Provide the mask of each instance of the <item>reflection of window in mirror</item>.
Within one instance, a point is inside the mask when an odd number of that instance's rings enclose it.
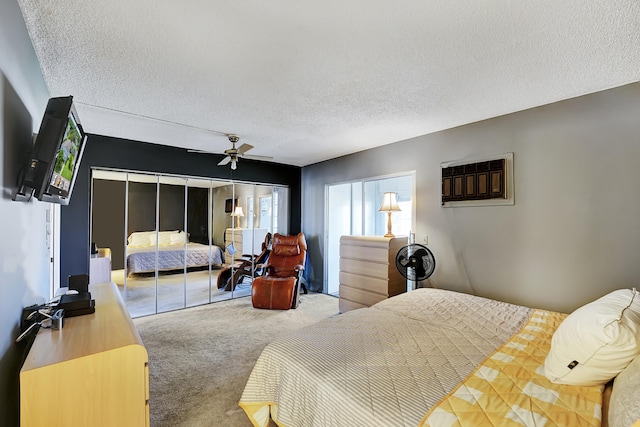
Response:
[[[272,215],[272,196],[270,195],[268,196],[260,197],[259,202],[259,222],[260,228],[271,230],[272,218],[271,213]]]
[[[273,213],[272,217],[273,223],[273,228],[272,232],[274,233],[278,232],[278,208],[279,204],[278,195],[279,194],[277,190],[273,192]]]
[[[253,228],[254,208],[253,197],[251,196],[247,198],[247,228],[249,229]]]

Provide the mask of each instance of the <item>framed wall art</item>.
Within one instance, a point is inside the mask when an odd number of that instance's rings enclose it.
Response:
[[[513,152],[486,157],[466,159],[441,163],[441,199],[443,207],[510,205],[514,205],[513,170]]]

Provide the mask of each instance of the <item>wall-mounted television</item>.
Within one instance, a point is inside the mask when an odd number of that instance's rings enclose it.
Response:
[[[86,141],[86,136],[74,106],[72,96],[49,99],[34,145],[30,160],[24,171],[22,182],[17,194],[35,196],[38,200],[66,205],[68,204],[72,193]]]

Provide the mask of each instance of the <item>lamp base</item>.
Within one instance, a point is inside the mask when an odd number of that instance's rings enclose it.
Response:
[[[383,236],[388,238],[391,237],[395,237],[394,233],[393,235],[392,232],[392,226],[391,215],[391,211],[388,211],[387,214],[388,214],[387,219],[387,233]]]

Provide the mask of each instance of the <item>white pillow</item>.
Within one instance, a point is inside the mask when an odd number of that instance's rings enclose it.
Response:
[[[611,427],[628,427],[640,419],[640,357],[636,357],[616,378],[614,381],[609,403],[608,424]]]
[[[621,372],[640,352],[640,294],[634,289],[621,289],[612,292],[575,310],[563,321],[553,335],[550,351],[545,360],[544,369],[546,377],[554,383],[585,386],[604,384]]]
[[[155,232],[133,232],[128,238],[128,244],[132,246],[149,246],[152,244],[150,236],[155,235]],[[155,239],[154,242],[155,244]]]
[[[170,245],[171,243],[171,236],[180,233],[180,231],[176,230],[174,231],[159,231],[157,234],[157,238],[158,244],[159,246],[163,246]],[[151,244],[155,245],[156,243],[156,235],[155,233],[150,236],[150,238]]]
[[[170,235],[170,244],[174,245],[177,244],[183,244],[187,242],[187,234],[182,232],[178,232]]]

